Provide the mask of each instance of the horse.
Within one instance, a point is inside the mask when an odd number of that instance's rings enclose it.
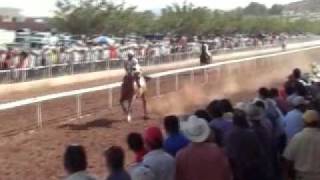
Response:
[[[282,51],[286,51],[287,47],[287,45],[285,41],[284,41],[281,43]]]
[[[208,51],[208,47],[205,43],[203,46],[202,44],[200,59],[200,65],[207,65],[212,63],[212,58]]]
[[[132,120],[132,106],[135,101],[138,97],[142,99],[144,114],[144,118],[146,121],[149,117],[148,118],[147,103],[146,95],[147,89],[147,83],[146,83],[149,78],[147,77],[142,76],[141,73],[135,72],[134,73],[126,75],[123,80],[122,86],[121,89],[121,94],[120,103],[123,111],[126,115],[127,117],[127,121],[130,123]],[[140,87],[138,85],[135,78],[139,81]],[[127,102],[127,106],[126,107],[125,102]]]

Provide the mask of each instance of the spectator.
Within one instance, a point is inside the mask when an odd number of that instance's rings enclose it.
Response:
[[[147,151],[144,146],[143,137],[138,133],[130,133],[127,137],[127,143],[129,147],[129,149],[133,151],[135,154],[135,163],[139,163],[142,162],[144,156],[147,152]]]
[[[207,108],[209,113],[213,118],[209,125],[213,130],[214,128],[218,129],[221,134],[222,138],[222,146],[224,143],[225,135],[231,130],[232,126],[232,119],[223,117],[223,114],[220,101],[213,101],[213,102],[209,104],[208,108]]]
[[[212,120],[212,118],[206,110],[201,109],[199,110],[198,110],[193,114],[199,118],[201,118],[207,121],[208,125]]]
[[[12,64],[13,64],[12,61],[15,54],[14,53],[12,48],[8,48],[8,50],[5,55],[5,59],[2,65],[2,69],[6,70],[11,68]]]
[[[294,135],[302,130],[304,125],[303,122],[303,113],[305,112],[306,108],[306,104],[307,104],[306,100],[302,97],[301,96],[297,96],[292,100],[292,104],[294,107],[294,109],[289,112],[288,113],[284,118],[284,127],[288,142]]]
[[[264,159],[268,177],[268,179],[274,179],[274,172],[273,166],[275,163],[276,159],[276,155],[274,152],[274,146],[272,136],[267,129],[263,126],[261,122],[262,122],[264,117],[262,109],[253,104],[252,104],[248,106],[247,113],[248,120],[251,122],[251,127],[258,138],[259,141],[262,146],[262,150],[265,156]]]
[[[25,52],[21,52],[19,59],[19,64],[18,62],[17,68],[27,68],[28,64],[28,54]]]
[[[218,146],[213,143],[207,142],[209,136],[211,131],[207,123],[204,119],[198,118],[196,116],[192,116],[188,118],[188,120],[182,123],[182,130],[185,135],[192,143],[178,153],[177,158],[176,176],[176,180],[231,180],[232,174],[228,162],[227,158],[223,152]]]
[[[142,164],[139,164],[139,165],[132,169],[131,170],[130,172],[131,180],[155,180],[155,176],[149,167],[146,166]]]
[[[249,125],[247,121],[245,112],[239,110],[235,110],[234,115],[233,122],[234,126],[232,130],[228,134],[226,138],[226,144],[225,149],[229,158],[231,165],[234,175],[233,173],[234,180],[263,180],[267,179],[267,167],[262,149],[256,134],[249,129]]]
[[[224,99],[220,101],[221,106],[221,110],[223,114],[223,117],[227,119],[232,119],[233,117],[233,112],[234,110],[232,104],[229,99]]]
[[[107,180],[131,180],[130,176],[129,175],[124,169],[124,162],[125,156],[123,151],[121,147],[113,146],[104,152],[107,167],[110,173],[109,178],[108,176]]]
[[[154,175],[156,180],[174,180],[175,172],[175,162],[174,158],[163,150],[163,137],[161,131],[158,127],[150,127],[145,131],[144,138],[148,152],[144,157],[142,163],[146,166],[150,168]]]
[[[214,127],[210,127],[214,136],[213,138],[215,143],[220,147],[222,147],[222,134],[218,128]],[[198,110],[195,112],[195,116],[197,116],[199,118],[206,120],[208,124],[212,121],[212,119],[208,113],[207,111],[203,110]]]
[[[268,118],[265,111],[266,107],[265,108],[265,103],[263,101],[259,100],[255,102],[254,105],[255,105],[263,110],[264,116],[263,120],[261,122],[262,125],[267,129],[270,134],[273,134],[274,132],[274,127],[272,123]],[[245,110],[247,110],[246,108]]]
[[[164,146],[164,150],[168,153],[175,157],[177,152],[181,149],[188,145],[189,141],[185,138],[183,134],[180,133],[179,121],[178,117],[174,116],[168,116],[164,118],[164,126],[167,134],[167,138],[165,139]]]
[[[270,90],[270,95],[272,99],[276,102],[277,107],[281,110],[282,114],[286,115],[285,114],[288,112],[289,106],[288,108],[288,104],[286,100],[279,96],[279,92],[278,89],[274,88],[273,88],[271,89]]]
[[[309,110],[304,113],[303,117],[305,126],[305,127],[302,131],[296,134],[292,139],[288,145],[284,153],[284,157],[286,160],[288,169],[287,174],[290,178],[294,179],[309,180],[316,180],[320,179],[320,130],[319,131],[320,120],[319,113],[313,110]]]
[[[64,166],[66,170],[69,175],[66,179],[67,180],[95,180],[95,178],[90,175],[86,172],[87,166],[87,160],[85,151],[83,147],[79,145],[69,145],[66,149],[66,150],[64,154]]]

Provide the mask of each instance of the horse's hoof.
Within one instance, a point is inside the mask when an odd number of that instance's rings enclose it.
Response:
[[[127,120],[130,124],[132,122],[132,118],[131,115],[129,115],[127,116]]]

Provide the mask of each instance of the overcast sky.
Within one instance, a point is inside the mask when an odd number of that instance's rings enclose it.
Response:
[[[22,14],[29,16],[45,16],[52,15],[55,5],[56,0],[0,0],[0,7],[14,7],[23,10]],[[188,2],[191,2],[197,6],[206,6],[215,9],[221,9],[228,10],[237,7],[241,6],[245,6],[252,1],[263,3],[269,6],[275,3],[282,4],[293,2],[298,0],[188,0]],[[152,9],[150,10],[160,9],[165,6],[175,2],[181,3],[185,0],[125,0],[128,4],[137,6],[141,10]],[[122,0],[113,0],[116,2],[120,2]]]

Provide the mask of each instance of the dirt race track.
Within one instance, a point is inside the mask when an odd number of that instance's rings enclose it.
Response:
[[[168,93],[158,98],[151,98],[155,94],[154,81],[149,82],[149,103],[152,120],[147,121],[141,120],[142,112],[139,102],[136,102],[134,123],[130,124],[122,120],[123,116],[118,107],[108,110],[108,93],[103,91],[83,96],[83,114],[92,114],[79,120],[66,123],[66,119],[71,119],[70,114],[76,115],[75,106],[75,98],[63,98],[43,104],[44,127],[36,130],[35,106],[22,107],[11,111],[1,112],[0,143],[0,179],[13,180],[35,180],[62,179],[65,175],[62,163],[62,157],[64,149],[68,144],[73,143],[83,144],[87,149],[89,161],[89,171],[100,177],[104,177],[106,173],[102,156],[103,150],[113,145],[120,145],[126,149],[125,140],[127,133],[133,131],[142,132],[144,128],[151,124],[160,125],[162,116],[173,113],[191,113],[196,109],[206,104],[214,98],[231,97],[234,102],[245,99],[253,95],[256,89],[261,86],[279,86],[294,67],[308,68],[311,61],[316,60],[320,54],[318,49],[278,56],[259,61],[257,63],[247,62],[215,68],[209,71],[209,83],[204,84],[203,72],[195,72],[195,84],[190,84],[190,76],[182,74],[178,92],[173,92],[175,85],[173,76],[161,80],[161,93]],[[132,161],[132,154],[127,150],[127,165]]]

